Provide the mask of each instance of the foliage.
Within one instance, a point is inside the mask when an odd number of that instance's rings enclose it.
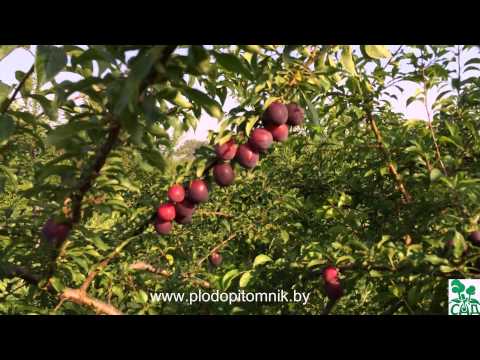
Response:
[[[345,294],[330,312],[341,314],[422,313],[447,313],[447,278],[478,278],[479,247],[465,240],[469,232],[477,230],[480,213],[479,121],[480,81],[464,75],[478,70],[479,57],[463,62],[461,55],[472,50],[469,46],[400,46],[395,52],[377,44],[355,48],[347,45],[325,46],[290,45],[208,46],[66,45],[37,47],[31,81],[23,81],[27,73],[16,77],[22,85],[18,100],[5,107],[14,89],[0,83],[0,184],[0,313],[83,314],[102,311],[65,291],[80,288],[92,274],[86,294],[129,314],[321,314],[327,305],[321,272],[329,263],[338,267]],[[241,144],[260,123],[261,112],[276,99],[300,104],[306,111],[306,125],[291,132],[287,143],[277,143],[254,170],[248,171],[235,164],[236,182],[227,188],[216,186],[207,171],[214,157],[213,146],[233,138]],[[159,237],[151,224],[155,208],[165,200],[169,186],[205,175],[211,186],[210,201],[198,208],[191,225],[175,225],[172,234]],[[279,290],[310,292],[309,303],[153,303],[149,297],[152,292],[191,292],[201,290],[272,292]],[[405,118],[391,107],[405,81],[417,83],[420,91],[406,102],[423,101],[430,117],[428,122]],[[41,227],[50,216],[70,222],[74,228],[61,249],[52,249],[41,240]],[[217,118],[220,126],[203,145],[191,141],[178,148],[178,141],[187,130],[195,128],[201,116]],[[222,252],[223,264],[215,268],[205,260],[214,248]],[[75,73],[80,80],[57,82],[54,77],[61,72]],[[224,115],[225,102],[232,96],[239,104]],[[0,58],[12,51],[11,45],[0,47]],[[438,89],[435,100],[428,97],[432,89]]]

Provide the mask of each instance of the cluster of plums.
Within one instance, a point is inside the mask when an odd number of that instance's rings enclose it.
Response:
[[[282,142],[288,139],[289,126],[302,125],[304,118],[304,110],[295,103],[285,105],[279,102],[273,102],[266,110],[262,117],[263,127],[255,128],[246,143],[239,145],[232,139],[223,144],[215,146],[215,152],[218,159],[213,167],[213,176],[216,183],[223,187],[233,184],[235,177],[235,173],[230,161],[237,161],[243,168],[252,169],[257,165],[261,153],[266,153],[274,141]],[[169,201],[158,206],[155,226],[157,233],[163,235],[170,233],[174,221],[180,224],[191,224],[193,214],[197,205],[208,200],[209,192],[207,183],[201,179],[195,179],[185,186],[176,183],[169,189],[167,194]],[[215,266],[219,266],[222,261],[222,257],[217,251],[210,255],[210,262]]]
[[[288,140],[289,126],[297,126],[302,124],[304,120],[304,110],[299,105],[292,103],[285,105],[279,102],[273,102],[266,110],[263,114],[262,119],[263,127],[255,128],[250,135],[247,143],[238,146],[238,150],[228,150],[237,145],[231,140],[217,148],[217,153],[221,159],[223,153],[228,153],[231,159],[235,157],[239,164],[245,168],[250,169],[256,166],[261,153],[266,153],[274,141],[283,142]]]

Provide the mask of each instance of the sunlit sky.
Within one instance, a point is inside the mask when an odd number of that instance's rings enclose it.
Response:
[[[19,48],[0,61],[0,81],[10,85],[16,82],[15,75],[15,71],[20,70],[26,72],[34,62],[34,58],[32,54],[25,49]],[[407,119],[415,118],[416,119],[427,119],[426,111],[423,103],[415,102],[406,107],[406,100],[418,90],[418,85],[412,82],[403,82],[398,84],[404,88],[404,93],[397,92],[398,101],[392,100],[393,110],[404,114]],[[215,130],[218,125],[217,120],[204,113],[203,114],[195,131],[191,130],[183,135],[182,141],[189,139],[205,140],[209,130]],[[55,78],[59,82],[66,80],[77,81],[80,77],[74,74],[65,72],[60,74]],[[222,109],[226,112],[237,105],[234,99],[228,97]],[[463,54],[462,60],[465,62],[474,55],[478,55],[478,50],[475,48]],[[431,103],[436,95],[436,90],[432,90],[429,94],[429,103]],[[396,45],[389,46],[392,53],[399,47]]]

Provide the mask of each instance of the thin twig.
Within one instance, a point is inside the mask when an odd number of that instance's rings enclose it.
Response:
[[[81,207],[82,201],[86,193],[91,187],[94,181],[99,175],[100,171],[104,165],[108,156],[112,150],[116,143],[121,129],[119,123],[115,121],[109,132],[105,142],[98,150],[91,167],[86,168],[80,178],[79,182],[75,188],[76,190],[69,196],[72,200],[72,214],[71,223],[75,224],[79,222],[81,218]]]
[[[217,251],[227,244],[229,241],[233,240],[236,236],[236,234],[233,234],[225,240],[221,242],[221,243],[217,245],[209,251],[208,255],[201,259],[197,264],[199,266],[205,261],[208,259],[211,254]]]
[[[167,270],[156,268],[152,265],[142,261],[141,261],[133,263],[129,267],[129,269],[133,270],[150,272],[154,274],[160,275],[165,277],[169,277],[173,275],[172,274],[171,272]]]
[[[385,70],[388,65],[390,65],[391,62],[395,57],[401,50],[404,46],[405,45],[400,45],[399,47],[390,58],[383,68],[381,69],[384,70]]]
[[[105,314],[110,315],[123,315],[122,312],[112,305],[106,303],[95,298],[89,296],[86,292],[81,289],[77,289],[65,288],[61,295],[61,299],[65,301],[69,301],[83,306],[87,306],[93,308],[96,312]]]
[[[216,216],[228,218],[232,218],[233,217],[231,214],[223,213],[225,212],[215,211],[200,210],[196,213],[200,215],[211,216]]]
[[[406,188],[404,184],[402,179],[393,163],[390,158],[390,154],[385,147],[381,133],[379,129],[371,112],[368,112],[368,120],[370,124],[376,138],[377,144],[378,144],[386,159],[388,168],[390,173],[394,179],[400,192],[401,192],[404,197],[404,201],[409,204],[412,200],[412,197]]]
[[[163,276],[169,278],[174,274],[167,270],[159,269],[150,264],[141,261],[132,264],[129,268],[132,270],[146,271],[155,274]],[[184,282],[190,282],[195,285],[199,286],[206,289],[211,288],[211,284],[207,281],[196,277],[192,274],[194,273],[185,272],[180,275]]]
[[[111,252],[107,257],[92,268],[88,274],[87,277],[81,286],[80,289],[86,292],[91,283],[101,270],[102,270],[108,265],[110,261],[120,254],[120,253],[128,244],[140,235],[136,235],[129,238],[124,241]]]
[[[432,125],[432,121],[430,113],[428,106],[428,90],[426,81],[425,76],[425,70],[422,66],[423,86],[424,97],[423,101],[428,121],[428,127],[430,131],[435,148],[435,153],[437,161],[439,162],[445,176],[448,176],[448,174],[445,166],[441,158],[440,150],[436,137],[435,132]]]
[[[34,65],[31,66],[31,67],[25,75],[24,77],[15,89],[15,90],[11,96],[7,101],[2,104],[2,107],[0,111],[0,114],[5,114],[8,109],[23,86],[28,78],[33,74],[34,70]]]

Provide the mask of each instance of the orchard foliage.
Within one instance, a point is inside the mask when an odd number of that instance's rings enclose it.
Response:
[[[128,45],[54,46],[38,45],[29,72],[17,71],[13,87],[0,83],[0,313],[71,314],[105,313],[110,314],[381,314],[446,313],[447,278],[479,278],[480,252],[478,232],[480,215],[480,168],[477,161],[480,153],[480,81],[471,73],[478,71],[479,57],[464,61],[462,55],[474,50],[468,46],[400,46],[392,53],[383,45],[352,46],[345,45],[147,46]],[[311,293],[308,304],[153,303],[149,298],[149,292],[188,292],[197,291],[299,291]],[[402,93],[405,82],[415,83],[419,90],[406,101],[424,103],[429,121],[410,119],[393,110],[392,103]],[[202,178],[208,186],[208,199],[202,198],[190,220],[176,221],[184,188]],[[178,148],[180,136],[197,126],[201,115],[218,119],[218,131],[210,132],[206,144],[189,142],[187,150]],[[297,104],[289,118],[277,104]],[[17,46],[0,46],[0,61]],[[56,81],[60,73],[70,73],[75,80]],[[234,98],[237,106],[224,113],[228,98]]]

